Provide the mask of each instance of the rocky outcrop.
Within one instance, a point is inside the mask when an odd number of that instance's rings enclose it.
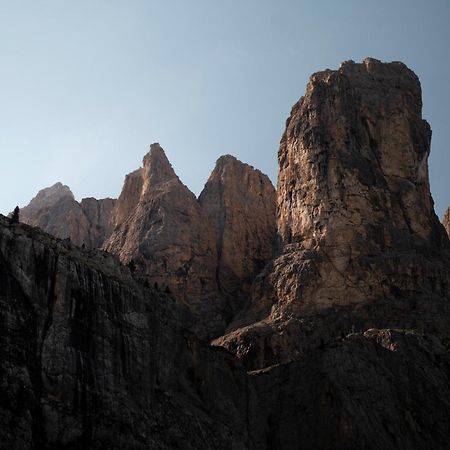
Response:
[[[251,436],[251,430],[259,430],[258,409],[244,370],[233,357],[220,349],[213,349],[182,328],[183,312],[170,298],[153,289],[144,287],[133,279],[128,268],[120,264],[115,257],[99,251],[83,251],[66,241],[60,241],[34,228],[21,224],[10,225],[6,218],[0,217],[0,439],[2,448],[15,449],[53,448],[64,449],[159,449],[264,448],[257,436]]]
[[[236,313],[250,294],[250,289],[254,279],[273,256],[276,237],[276,204],[275,191],[271,182],[268,177],[252,167],[241,162],[231,155],[227,155],[219,158],[213,171],[199,197],[199,202],[209,218],[215,230],[218,259],[217,268],[217,277],[221,293],[227,296],[233,307],[233,313]]]
[[[136,266],[137,273],[148,278],[151,284],[169,292],[180,302],[188,305],[196,318],[194,329],[201,335],[216,334],[225,326],[225,313],[216,280],[217,253],[214,233],[207,217],[198,203],[196,198],[178,178],[159,144],[153,144],[149,152],[144,158],[142,168],[126,177],[124,188],[116,207],[114,230],[103,246],[104,249],[119,256],[120,260],[125,263],[132,261]]]
[[[373,327],[417,327],[442,334],[448,334],[450,298],[450,270],[447,237],[434,211],[429,188],[427,159],[430,147],[431,129],[421,116],[421,89],[417,76],[401,63],[384,63],[367,58],[361,65],[346,61],[338,71],[327,70],[311,76],[305,95],[293,108],[282,139],[278,156],[280,169],[277,188],[278,206],[278,228],[284,249],[259,278],[249,307],[232,326],[233,332],[217,341],[243,358],[249,368],[258,368],[297,358],[312,348],[356,329],[363,330]]]
[[[92,198],[83,199],[80,203],[76,201],[69,187],[57,182],[56,184],[39,192],[26,207],[21,209],[20,217],[23,222],[38,227],[55,236],[64,239],[69,239],[77,245],[92,248],[100,247],[110,232],[110,216],[114,206],[115,200],[107,198],[99,200]]]
[[[446,212],[443,218],[442,222],[447,233],[450,238],[450,206],[446,211]]]

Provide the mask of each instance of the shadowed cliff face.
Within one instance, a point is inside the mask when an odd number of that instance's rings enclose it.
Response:
[[[362,330],[372,327],[420,327],[448,334],[450,274],[448,239],[434,211],[429,186],[427,161],[431,134],[429,126],[421,117],[421,94],[419,81],[413,72],[401,63],[384,63],[368,58],[362,64],[344,63],[339,70],[320,72],[311,77],[305,95],[292,109],[279,149],[278,210],[278,228],[283,244],[281,252],[257,279],[250,304],[231,326],[235,331],[217,341],[244,359],[248,367],[257,368],[298,357],[310,347],[356,328]]]
[[[249,426],[259,416],[256,410],[249,417],[253,399],[244,371],[235,359],[222,350],[214,350],[181,327],[183,313],[171,299],[134,281],[128,269],[111,256],[97,251],[83,252],[69,243],[57,240],[35,229],[20,224],[9,226],[7,220],[0,216],[0,436],[2,448],[29,449],[33,448],[76,449],[95,448],[146,449],[259,448],[258,439],[249,437]]]
[[[0,217],[0,440],[2,448],[28,450],[39,448],[64,450],[105,449],[225,449],[292,450],[300,446],[307,449],[386,449],[447,448],[450,413],[450,365],[448,349],[435,337],[411,331],[375,330],[349,335],[330,343],[324,343],[295,362],[246,373],[238,360],[223,350],[210,347],[182,328],[185,313],[171,298],[137,283],[115,257],[98,251],[82,251],[66,241],[61,241],[23,224],[10,225],[6,218]]]
[[[215,232],[218,259],[217,266],[217,279],[221,293],[227,298],[227,302],[232,304],[232,315],[237,312],[250,295],[250,290],[254,279],[273,256],[276,238],[276,201],[274,188],[268,177],[252,167],[239,161],[230,155],[220,157],[199,198],[199,202],[202,208],[206,213]]]
[[[448,448],[448,425],[450,418],[450,362],[448,349],[435,337],[404,330],[378,330],[372,329],[362,333],[355,333],[329,344],[324,344],[300,359],[291,363],[249,373],[262,402],[262,408],[267,412],[267,448],[280,450],[305,449],[382,449],[391,450],[444,449]]]

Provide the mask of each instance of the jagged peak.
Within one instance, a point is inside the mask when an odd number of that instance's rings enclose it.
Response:
[[[150,151],[143,157],[144,180],[147,180],[153,185],[157,184],[178,178],[163,149],[158,142],[150,145]]]

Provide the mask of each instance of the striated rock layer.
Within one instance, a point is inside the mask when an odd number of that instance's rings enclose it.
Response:
[[[429,186],[427,161],[430,147],[431,129],[421,116],[421,89],[417,76],[401,63],[383,63],[368,58],[361,64],[346,62],[336,71],[327,70],[311,76],[305,95],[293,108],[281,141],[278,157],[280,166],[277,191],[279,233],[284,249],[259,278],[249,307],[231,327],[236,330],[216,342],[241,356],[249,368],[258,368],[299,357],[318,345],[354,330],[364,330],[371,327],[407,327],[424,329],[445,335],[449,333],[450,266],[448,238],[434,211]]]

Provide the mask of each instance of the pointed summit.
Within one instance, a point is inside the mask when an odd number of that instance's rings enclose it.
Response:
[[[150,149],[143,159],[143,168],[144,170],[143,177],[148,187],[154,187],[159,184],[178,178],[167,157],[162,147],[157,143],[150,144]]]

